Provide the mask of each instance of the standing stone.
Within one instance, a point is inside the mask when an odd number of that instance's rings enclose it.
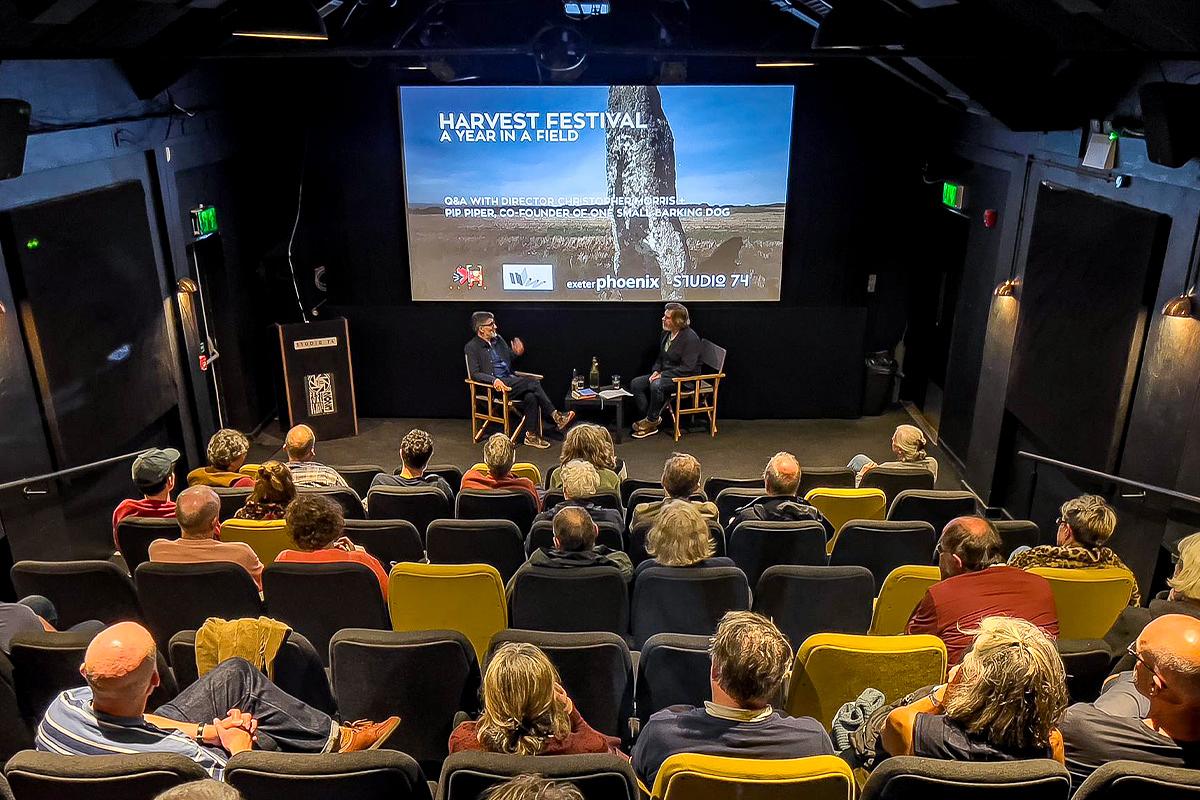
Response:
[[[610,196],[636,197],[677,196],[675,155],[673,133],[663,110],[659,90],[654,86],[613,86],[609,88],[608,112],[638,116],[648,125],[644,128],[617,127],[606,130],[606,163],[607,187]],[[671,286],[671,279],[692,269],[682,225],[677,217],[647,216],[647,206],[638,207],[634,216],[621,216],[619,212],[629,207],[610,204],[609,213],[614,244],[613,274],[618,277],[635,277],[647,274],[661,274],[661,295],[664,300],[682,300],[684,292]]]

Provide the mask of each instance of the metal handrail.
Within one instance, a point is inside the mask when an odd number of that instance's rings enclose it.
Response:
[[[1085,475],[1102,480],[1136,488],[1200,506],[1200,497],[1095,470],[1058,460],[1025,451],[1018,451],[1017,456],[1039,463],[1043,463],[1061,469]]]
[[[70,475],[135,458],[153,448],[148,448],[70,468],[0,484],[0,491],[24,486]]]

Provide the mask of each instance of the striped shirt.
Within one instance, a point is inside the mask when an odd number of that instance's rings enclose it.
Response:
[[[74,755],[121,755],[139,753],[177,753],[197,763],[215,780],[221,780],[228,757],[221,749],[203,746],[179,731],[165,730],[149,723],[142,718],[124,718],[95,713],[92,708],[92,689],[85,686],[60,693],[50,705],[37,729],[34,745],[38,751]]]
[[[349,487],[342,476],[334,469],[319,462],[311,461],[288,462],[287,466],[291,471],[294,484],[298,487]]]

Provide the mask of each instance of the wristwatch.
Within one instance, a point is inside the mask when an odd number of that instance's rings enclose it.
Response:
[[[196,741],[203,742],[205,737],[206,728],[206,724],[202,722],[197,725]]]

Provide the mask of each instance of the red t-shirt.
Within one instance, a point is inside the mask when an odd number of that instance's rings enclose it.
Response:
[[[1055,602],[1049,582],[1041,576],[1008,566],[999,565],[972,572],[968,572],[940,581],[929,588],[911,616],[906,629],[907,634],[932,634],[942,639],[947,647],[950,666],[959,664],[973,642],[975,631],[983,618],[991,616],[1007,616],[1026,620],[1042,629],[1048,635],[1056,639],[1059,629]]]
[[[549,739],[539,755],[563,755],[597,753],[619,753],[620,739],[603,734],[593,729],[583,719],[578,710],[573,709],[570,717],[571,731],[562,739]],[[476,732],[478,723],[474,721],[467,721],[462,723],[452,731],[447,748],[451,754],[463,751],[485,751],[484,746],[480,743]]]
[[[519,490],[527,492],[533,497],[537,510],[541,511],[541,501],[535,485],[530,479],[510,474],[502,478],[496,479],[489,473],[474,469],[467,472],[463,477],[461,484],[461,489],[482,490]]]
[[[149,499],[124,499],[113,512],[112,523],[114,542],[114,547],[119,550],[119,544],[116,538],[116,533],[119,523],[126,518],[131,516],[157,518],[171,518],[175,516],[176,505],[174,501]]]
[[[387,599],[388,574],[377,558],[361,550],[349,551],[333,548],[314,551],[284,550],[276,556],[275,562],[310,563],[328,563],[351,562],[363,564],[369,567],[378,579],[383,597]]]

